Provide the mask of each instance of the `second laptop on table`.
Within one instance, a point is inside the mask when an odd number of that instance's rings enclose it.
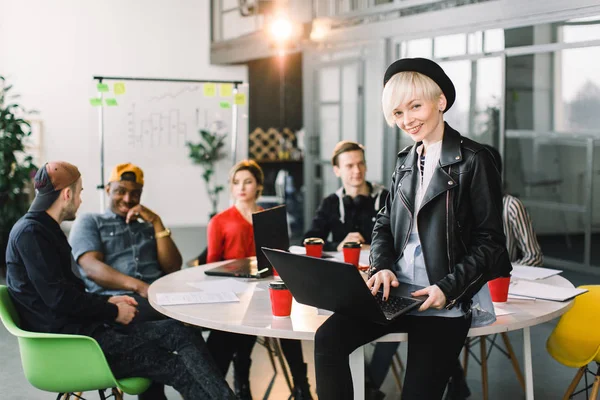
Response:
[[[217,267],[205,271],[205,275],[256,278],[260,278],[268,276],[272,274],[272,268],[267,258],[261,250],[261,247],[266,247],[284,250],[289,248],[289,240],[286,208],[285,205],[281,205],[261,211],[252,214],[256,257],[232,260]]]

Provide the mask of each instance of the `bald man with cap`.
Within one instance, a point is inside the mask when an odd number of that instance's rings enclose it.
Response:
[[[202,399],[236,399],[209,355],[202,337],[196,331],[175,320],[165,320],[132,324],[137,314],[137,301],[126,295],[108,296],[86,292],[84,284],[75,273],[76,269],[70,246],[60,226],[63,221],[74,220],[81,202],[82,180],[78,168],[66,162],[60,161],[46,163],[35,175],[36,196],[28,212],[15,225],[10,233],[6,255],[8,271],[7,282],[9,293],[17,311],[22,329],[37,332],[83,335],[94,338],[102,350],[116,379],[135,376],[146,377],[155,382],[172,386],[187,400]]]

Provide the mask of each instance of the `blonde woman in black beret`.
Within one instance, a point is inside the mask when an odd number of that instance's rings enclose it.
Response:
[[[412,294],[428,298],[420,307],[383,325],[334,313],[318,330],[315,337],[315,356],[318,396],[324,399],[352,399],[354,394],[348,359],[349,354],[362,345],[391,332],[408,332],[408,357],[402,400],[441,400],[470,327],[492,323],[495,319],[486,282],[499,276],[508,276],[512,268],[507,253],[502,224],[502,200],[501,179],[488,151],[480,144],[462,136],[444,121],[444,113],[453,105],[456,95],[453,83],[438,64],[428,59],[416,58],[398,60],[389,66],[384,76],[382,102],[384,115],[390,127],[396,125],[416,143],[399,152],[390,187],[390,194],[375,223],[371,247],[368,285],[374,296],[382,296],[386,302],[394,288],[406,283],[425,287]]]

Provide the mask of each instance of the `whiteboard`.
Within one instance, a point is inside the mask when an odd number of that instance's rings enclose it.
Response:
[[[192,83],[149,81],[119,81],[103,80],[109,87],[109,92],[103,93],[104,131],[104,175],[107,180],[113,167],[119,163],[132,162],[143,169],[145,182],[141,203],[156,212],[167,226],[191,226],[206,225],[211,206],[207,196],[200,166],[193,164],[188,155],[187,141],[198,142],[200,137],[198,133],[199,128],[227,134],[224,159],[218,162],[216,168],[216,179],[226,186],[228,172],[233,164],[231,152],[233,97],[220,97],[218,83],[215,97],[205,96],[203,83]],[[238,159],[247,158],[248,126],[248,85],[240,85],[238,91],[245,94],[245,105],[238,105],[237,119],[238,123],[237,146],[236,154]],[[219,212],[229,205],[229,190],[221,193]],[[124,83],[125,93],[117,95],[114,91],[114,83]],[[106,106],[106,99],[116,99],[117,106]],[[223,102],[228,102],[232,108],[225,108]]]

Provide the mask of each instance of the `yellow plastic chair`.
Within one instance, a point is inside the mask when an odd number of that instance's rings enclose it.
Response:
[[[552,357],[562,364],[570,367],[579,368],[574,378],[563,397],[566,400],[583,391],[587,391],[591,387],[591,399],[597,399],[600,388],[600,285],[579,286],[589,291],[575,298],[574,306],[562,316],[554,330],[548,339],[546,345],[547,350]],[[586,377],[586,387],[578,392],[573,393],[585,373],[589,373],[594,376],[594,383],[588,386]],[[594,360],[599,368],[595,373],[590,370],[588,366]]]
[[[0,318],[8,331],[18,339],[22,365],[27,380],[36,388],[49,392],[58,393],[57,400],[67,393],[67,399],[70,394],[88,391],[98,391],[101,399],[106,399],[104,392],[106,388],[114,388],[111,394],[120,399],[120,393],[116,389],[126,393],[136,395],[144,392],[150,386],[150,380],[136,377],[120,379],[115,378],[98,343],[91,337],[79,335],[55,334],[24,331],[18,327],[19,319],[6,286],[0,284]]]

